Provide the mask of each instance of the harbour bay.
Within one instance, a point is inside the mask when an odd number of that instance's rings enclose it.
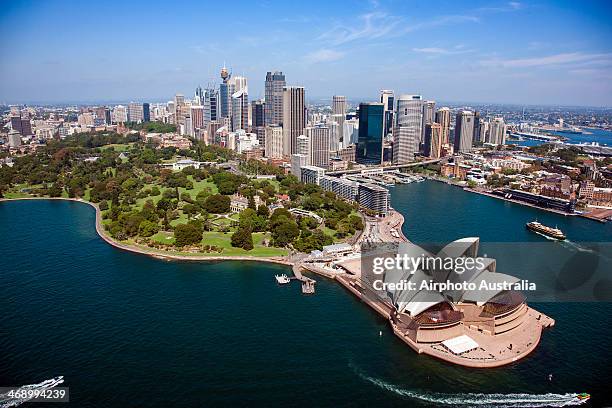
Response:
[[[519,364],[485,371],[452,366],[414,353],[390,333],[386,322],[332,281],[317,278],[317,294],[312,297],[301,296],[297,287],[277,287],[273,274],[288,271],[285,266],[239,262],[195,263],[162,261],[118,250],[101,241],[94,230],[95,213],[89,206],[67,202],[31,201],[0,203],[0,236],[3,254],[0,278],[1,330],[0,347],[3,351],[0,378],[3,384],[23,385],[63,375],[71,391],[71,406],[216,406],[245,402],[260,405],[304,404],[315,397],[319,405],[369,404],[438,406],[449,400],[454,406],[467,405],[472,393],[484,393],[493,399],[520,393],[561,395],[584,391],[592,393],[594,404],[610,403],[605,387],[610,378],[607,366],[612,357],[604,342],[596,340],[612,334],[609,303],[540,303],[536,307],[556,319],[556,326],[543,334],[541,347]],[[445,242],[465,236],[480,236],[484,242],[537,242],[543,239],[524,230],[524,222],[536,218],[561,227],[573,241],[611,241],[611,226],[574,218],[568,218],[466,192],[441,183],[429,182],[394,186],[391,204],[406,216],[403,233],[414,242]],[[587,315],[598,316],[596,324],[584,322]]]

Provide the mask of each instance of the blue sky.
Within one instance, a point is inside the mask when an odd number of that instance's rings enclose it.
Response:
[[[307,97],[319,98],[341,93],[354,100],[376,100],[379,89],[392,89],[399,93],[418,93],[429,99],[449,101],[612,106],[612,2],[569,1],[413,1],[409,0],[342,2],[333,0],[285,1],[260,0],[240,1],[34,1],[28,2],[3,0],[0,4],[0,78],[0,102],[36,102],[169,100],[176,91],[190,96],[197,85],[219,80],[218,72],[224,61],[233,73],[248,76],[251,98],[262,97],[266,70],[284,70],[289,84],[306,86]]]

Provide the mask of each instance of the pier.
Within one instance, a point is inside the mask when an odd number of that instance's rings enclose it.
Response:
[[[295,264],[292,268],[293,274],[294,276],[289,279],[293,280],[297,280],[301,282],[302,292],[304,294],[315,294],[315,287],[316,281],[313,279],[307,277],[302,274],[301,269],[302,268],[300,264]]]

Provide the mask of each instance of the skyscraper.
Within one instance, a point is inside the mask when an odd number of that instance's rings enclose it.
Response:
[[[305,107],[305,92],[303,87],[297,87],[285,87],[283,91],[283,117],[282,121],[283,131],[283,153],[286,157],[296,152],[297,144],[297,137],[304,133],[305,121],[306,114]]]
[[[265,124],[275,124],[282,125],[283,117],[283,91],[286,86],[285,75],[281,71],[267,72],[265,83]]]
[[[426,124],[433,123],[435,120],[435,101],[425,101],[423,104],[423,112],[422,125],[421,144],[424,143]]]
[[[305,165],[312,165],[311,159],[312,153],[311,149],[310,138],[306,135],[300,135],[297,139],[297,154],[304,155],[306,159]],[[308,133],[308,128],[305,128],[305,132]]]
[[[506,126],[503,117],[497,117],[490,123],[489,136],[489,142],[494,144],[501,145],[505,144],[506,138]]]
[[[479,111],[475,111],[474,114],[473,136],[473,143],[481,142],[485,142],[481,135],[480,132],[480,126],[481,120]]]
[[[131,102],[128,106],[127,116],[129,122],[141,123],[145,121],[150,121],[150,116],[149,105],[148,103],[142,104],[144,103],[139,103]]]
[[[209,88],[204,91],[203,100],[204,122],[206,126],[211,122],[218,120],[219,116],[219,91],[213,88]]]
[[[232,110],[231,108],[232,115],[231,128],[234,132],[240,129],[247,131],[248,127],[248,117],[249,113],[248,111],[249,107],[248,100],[248,89],[246,86],[241,89],[235,92],[232,96]]]
[[[220,74],[222,81],[220,85],[219,93],[220,105],[220,110],[219,108],[221,118],[231,118],[231,97],[235,90],[230,89],[231,86],[230,83],[231,76],[224,64],[221,70]]]
[[[421,95],[402,95],[397,98],[395,126],[393,132],[393,163],[400,164],[409,162],[414,160],[415,155],[420,152],[420,147],[423,119],[423,101]]]
[[[432,158],[441,158],[442,136],[442,128],[440,124],[433,122],[435,123],[429,123],[425,125],[425,144],[424,153],[428,156]]]
[[[283,157],[283,130],[281,126],[277,125],[268,125],[265,129],[265,155],[267,158],[278,159]]]
[[[327,168],[329,164],[330,150],[330,128],[324,125],[320,124],[312,127],[305,128],[306,135],[310,142],[311,157],[310,158],[311,165],[320,167]]]
[[[442,136],[443,144],[450,143],[449,136],[451,118],[450,109],[447,107],[441,107],[436,113],[435,122],[440,124],[442,129]]]
[[[359,106],[359,133],[356,154],[356,162],[364,164],[382,164],[383,150],[383,135],[384,127],[383,123],[384,113],[384,103],[361,103]]]
[[[204,111],[203,106],[197,105],[192,105],[190,108],[190,115],[194,131],[199,130],[205,129],[204,115]]]
[[[393,127],[394,99],[394,92],[391,90],[380,90],[380,101],[384,106],[384,136],[387,136],[391,132]]]
[[[454,151],[460,153],[468,152],[472,150],[473,141],[474,113],[471,111],[464,110],[457,113],[456,118],[454,145]]]
[[[121,105],[118,105],[113,108],[112,114],[113,122],[117,124],[120,123],[124,123],[128,121],[127,112],[127,110],[125,106]]]
[[[344,123],[346,119],[347,104],[345,96],[338,96],[334,95],[332,99],[332,110],[333,120],[338,123],[339,129],[339,144],[342,146],[348,146],[348,140],[344,140],[346,139],[343,131],[344,127]]]

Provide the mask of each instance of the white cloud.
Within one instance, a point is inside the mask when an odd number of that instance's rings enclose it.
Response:
[[[307,62],[312,63],[329,62],[338,60],[343,58],[345,54],[342,52],[330,49],[321,49],[310,53],[304,56],[304,60]]]
[[[412,49],[414,52],[430,54],[447,54],[450,52],[447,50],[442,48],[432,47],[427,47],[423,48],[414,48]]]
[[[400,22],[401,18],[382,12],[371,12],[357,17],[361,24],[351,24],[350,26],[342,25],[338,25],[330,30],[325,32],[318,37],[319,40],[327,41],[335,45],[339,45],[362,39],[375,39],[390,35]]]
[[[592,62],[604,63],[608,62],[612,55],[612,54],[587,54],[579,52],[574,52],[572,53],[563,53],[539,57],[511,59],[507,60],[495,59],[485,60],[481,61],[481,64],[487,66],[493,66],[505,68],[520,68],[546,66],[557,65],[562,65],[576,63],[594,63]]]
[[[432,55],[448,55],[463,54],[472,52],[474,50],[466,49],[464,44],[460,44],[455,46],[450,49],[438,47],[432,47],[412,48],[413,52]]]

